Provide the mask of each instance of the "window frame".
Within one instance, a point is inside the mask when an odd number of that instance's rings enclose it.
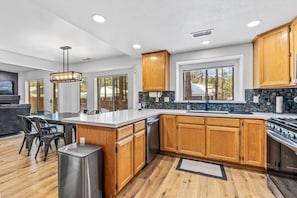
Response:
[[[210,100],[210,102],[217,103],[229,103],[244,102],[243,79],[243,55],[234,55],[232,56],[228,56],[204,59],[185,61],[176,62],[176,83],[175,102],[186,102],[189,100],[184,100],[183,93],[184,93],[183,82],[183,72],[185,71],[199,69],[208,69],[220,67],[228,65],[234,65],[234,100],[230,101],[231,100]],[[191,100],[191,102],[204,103],[206,100]]]

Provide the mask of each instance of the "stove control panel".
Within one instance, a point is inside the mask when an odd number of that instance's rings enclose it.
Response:
[[[297,134],[296,132],[289,129],[285,126],[282,126],[277,123],[271,122],[268,121],[266,126],[267,130],[273,131],[274,132],[284,137],[285,138],[297,143]]]

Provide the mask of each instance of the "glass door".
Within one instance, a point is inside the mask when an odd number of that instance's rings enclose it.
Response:
[[[53,83],[53,112],[59,112],[58,99],[58,83]]]
[[[31,105],[31,113],[37,113],[37,111],[44,110],[44,84],[43,80],[32,80],[34,81],[29,81],[29,102]]]
[[[128,80],[127,75],[118,75],[120,76],[102,77],[98,77],[97,80],[97,94],[98,104],[97,108],[102,112],[107,111],[114,111],[128,108]]]

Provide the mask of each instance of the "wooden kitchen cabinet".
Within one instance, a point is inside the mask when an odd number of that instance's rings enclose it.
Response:
[[[134,153],[133,146],[133,126],[132,124],[117,129],[117,137],[118,141],[116,143],[116,160],[117,184],[116,182],[117,187],[117,191],[119,191],[132,179],[134,174],[133,171],[133,151]]]
[[[248,119],[243,119],[242,121],[241,138],[241,153],[240,160],[241,158],[241,163],[248,165],[264,168],[266,167],[266,139],[265,122],[264,120]]]
[[[134,135],[133,142],[134,142],[133,149],[134,153],[133,154],[134,157],[133,162],[133,172],[135,176],[145,165],[146,161],[145,155],[146,149],[146,145],[145,126],[145,122],[144,120],[134,124]]]
[[[204,117],[188,116],[177,116],[177,149],[178,147],[177,153],[182,154],[189,155],[198,157],[205,156],[206,139],[206,135],[204,121]]]
[[[169,90],[169,74],[170,76],[169,69],[170,69],[169,64],[169,59],[170,53],[169,55],[168,51],[165,50],[163,51],[154,52],[150,53],[146,53],[142,55],[142,79],[143,91],[162,91]]]
[[[254,88],[273,87],[286,86],[290,85],[292,76],[291,77],[290,58],[289,52],[290,50],[290,39],[289,26],[288,24],[272,30],[268,32],[257,36],[257,37],[253,42],[253,52],[254,58],[253,62],[254,66]]]
[[[206,151],[206,157],[208,158],[222,160],[235,163],[239,163],[239,138],[240,128],[239,130],[240,123],[240,119],[230,118],[207,118],[207,126],[206,131],[207,129],[206,141],[207,139],[206,146],[207,144]]]
[[[291,83],[292,85],[296,85],[295,78],[296,80],[296,75],[297,57],[297,16],[292,22],[290,26],[291,27],[290,44],[291,57],[290,58],[290,65],[291,79],[292,77]]]
[[[176,116],[174,115],[161,115],[160,118],[160,150],[162,151],[177,152],[177,140],[176,127],[177,129]]]

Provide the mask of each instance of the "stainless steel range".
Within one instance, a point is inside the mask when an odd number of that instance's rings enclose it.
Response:
[[[293,198],[297,197],[297,119],[285,118],[272,118],[267,121],[266,131],[267,129],[267,174],[268,172],[267,178],[268,186],[277,198],[278,197]]]

